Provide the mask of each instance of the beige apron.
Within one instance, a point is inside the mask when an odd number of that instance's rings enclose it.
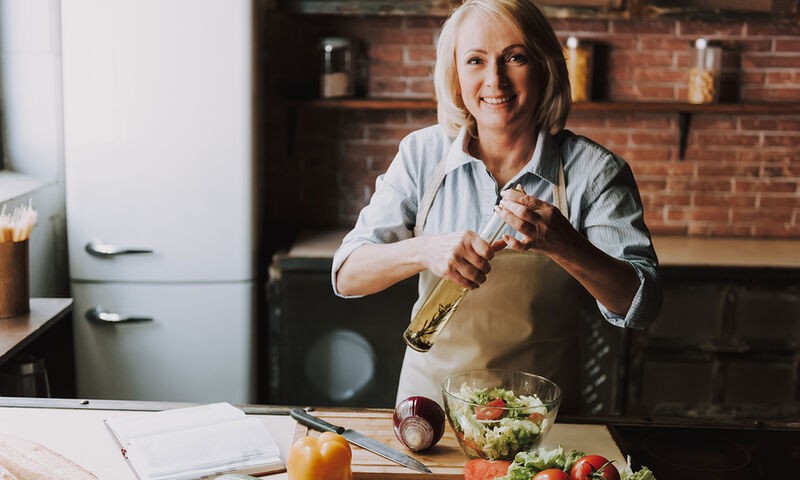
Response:
[[[498,253],[491,262],[492,268],[485,283],[469,292],[429,352],[423,353],[407,348],[400,377],[397,402],[412,395],[423,395],[442,402],[441,381],[450,374],[459,371],[484,368],[502,368],[520,370],[544,376],[554,381],[563,389],[561,412],[578,412],[580,405],[580,353],[579,334],[581,313],[595,303],[584,288],[570,275],[545,255],[506,249]],[[435,196],[444,178],[444,161],[440,161],[436,174],[427,186],[417,214],[415,235],[420,235]],[[559,182],[554,188],[554,205],[568,216],[563,164],[559,158]],[[412,318],[439,278],[428,271],[421,273],[420,296],[412,310]]]

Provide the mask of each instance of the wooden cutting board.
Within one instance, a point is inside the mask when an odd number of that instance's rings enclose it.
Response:
[[[353,457],[352,466],[354,480],[395,480],[406,479],[463,480],[463,468],[468,459],[459,446],[451,428],[447,425],[443,438],[432,448],[423,452],[412,452],[405,448],[393,435],[392,410],[334,411],[318,410],[310,413],[331,423],[355,430],[415,458],[430,468],[434,475],[430,476],[398,465],[352,444]],[[604,456],[618,465],[624,465],[626,461],[605,425],[571,424],[562,424],[556,423],[542,445],[553,447],[560,445]],[[298,423],[295,432],[294,440],[307,435],[319,435],[315,431]]]
[[[36,442],[24,438],[2,434],[0,438],[0,465],[20,480],[32,479],[57,480],[67,479],[74,480],[97,480],[96,476],[81,466],[55,451]]]

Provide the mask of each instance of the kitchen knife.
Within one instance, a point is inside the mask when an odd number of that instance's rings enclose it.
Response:
[[[432,474],[431,470],[417,460],[378,441],[353,430],[331,424],[300,409],[295,408],[290,411],[290,416],[300,423],[319,431],[323,432],[327,431],[336,433],[341,435],[350,442],[400,465],[423,473]]]

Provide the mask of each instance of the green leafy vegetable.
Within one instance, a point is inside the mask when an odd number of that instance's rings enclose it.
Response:
[[[634,473],[631,464],[631,459],[629,455],[627,458],[627,463],[624,467],[620,468],[620,474],[621,480],[656,480],[656,478],[652,472],[646,466],[642,466],[642,468]]]
[[[510,467],[506,476],[500,478],[497,480],[528,480],[533,477],[536,473],[549,468],[556,468],[567,471],[577,459],[584,455],[584,453],[573,449],[566,450],[561,446],[554,448],[539,447],[526,452],[521,452],[516,455]]]
[[[565,450],[561,445],[555,448],[539,447],[526,452],[521,452],[516,455],[505,476],[498,477],[494,480],[529,480],[540,471],[555,467],[568,473],[579,458],[583,457],[586,453],[573,449]],[[656,480],[656,476],[644,465],[640,470],[633,472],[630,457],[627,457],[627,465],[619,469],[620,480]]]

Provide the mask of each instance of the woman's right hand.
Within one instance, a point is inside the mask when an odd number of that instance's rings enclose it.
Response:
[[[424,265],[435,275],[446,279],[464,288],[473,289],[477,288],[484,282],[491,268],[489,261],[494,257],[494,248],[473,231],[464,231],[450,234],[425,236],[426,240],[423,245],[421,256]]]

